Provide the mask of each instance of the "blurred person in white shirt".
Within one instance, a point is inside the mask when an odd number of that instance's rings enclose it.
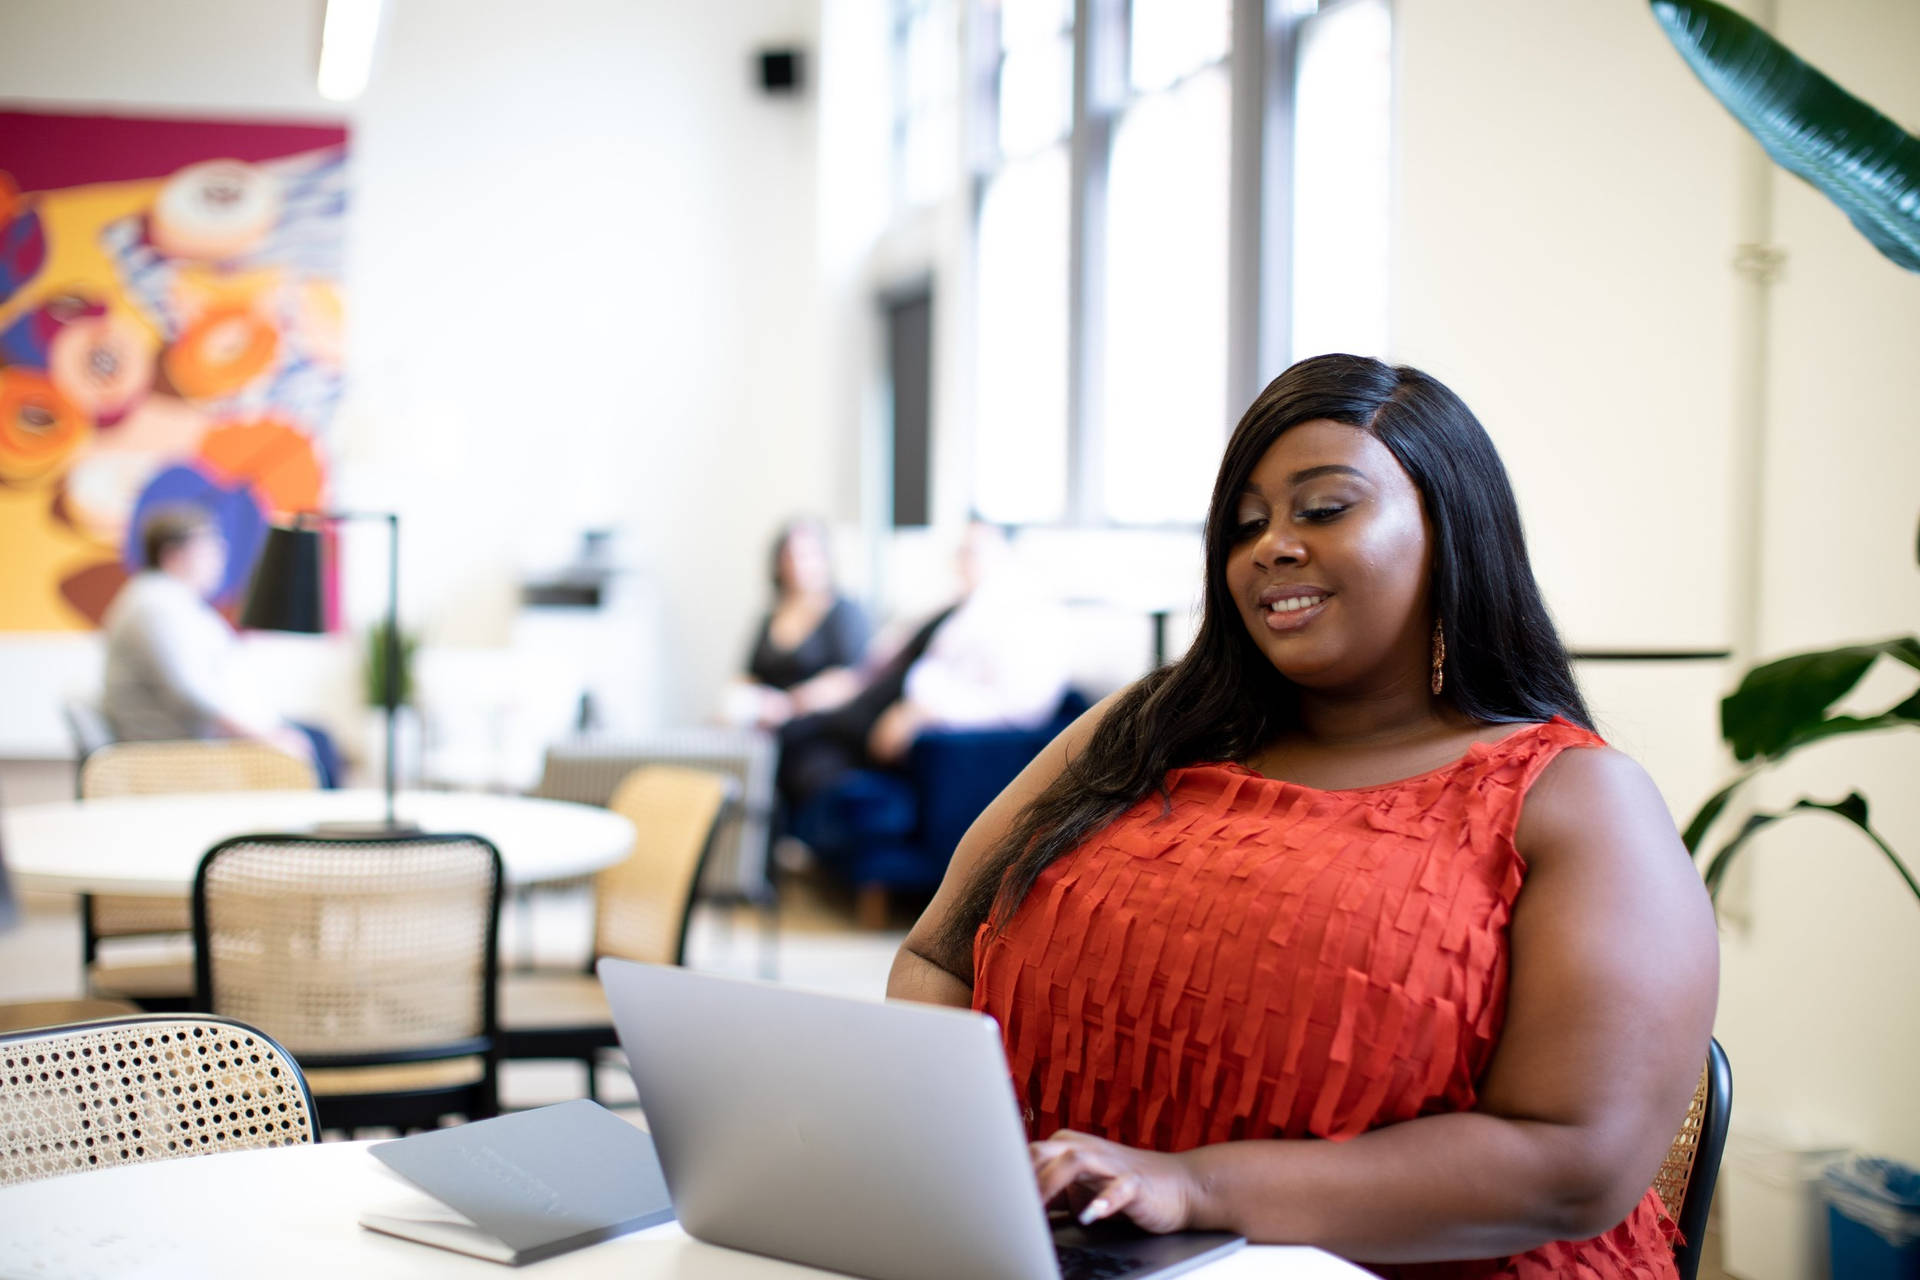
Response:
[[[237,644],[233,628],[207,601],[226,575],[228,544],[209,513],[185,504],[156,510],[143,522],[140,534],[145,568],[121,589],[105,616],[106,658],[102,710],[117,740],[129,741],[246,738],[314,763],[324,785],[333,785],[338,763],[320,731],[284,721],[240,677],[235,660]]]

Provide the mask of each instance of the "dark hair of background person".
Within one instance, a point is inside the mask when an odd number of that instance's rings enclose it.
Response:
[[[1515,499],[1506,472],[1484,428],[1457,395],[1420,370],[1349,355],[1324,355],[1299,362],[1271,382],[1241,418],[1227,445],[1205,523],[1205,595],[1199,632],[1183,658],[1138,680],[1112,705],[1097,732],[1021,816],[977,870],[934,944],[941,964],[966,973],[975,935],[983,921],[1001,929],[1045,868],[1156,789],[1169,802],[1163,779],[1172,768],[1204,762],[1244,760],[1297,723],[1297,690],[1255,645],[1227,588],[1225,569],[1235,542],[1236,507],[1254,467],[1282,433],[1301,423],[1327,419],[1368,431],[1392,453],[1420,491],[1432,532],[1431,604],[1446,633],[1443,700],[1481,723],[1539,722],[1557,715],[1589,729],[1592,722],[1532,572]]]
[[[777,594],[785,589],[783,558],[788,543],[795,534],[803,529],[812,532],[818,540],[831,572],[831,542],[824,522],[815,516],[803,515],[788,519],[779,527],[772,544],[770,554],[770,582]]]
[[[144,565],[150,569],[159,569],[162,559],[172,550],[215,526],[212,519],[202,508],[190,505],[178,505],[156,509],[141,524],[141,536]]]

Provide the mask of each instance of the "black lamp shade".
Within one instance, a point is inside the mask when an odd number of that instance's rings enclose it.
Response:
[[[302,527],[288,528],[273,526],[268,531],[265,543],[255,566],[241,620],[242,627],[292,632],[321,633],[325,628],[321,567],[321,537],[318,529]]]

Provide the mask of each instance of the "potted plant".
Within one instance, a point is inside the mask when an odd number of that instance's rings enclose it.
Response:
[[[394,675],[397,679],[394,716],[394,731],[397,777],[404,783],[419,780],[421,770],[422,740],[420,721],[414,699],[413,662],[419,638],[402,631],[397,646],[390,650],[388,638],[389,624],[384,618],[369,629],[364,642],[362,665],[362,695],[367,714],[361,741],[369,775],[378,778],[384,771],[386,744],[385,710],[387,703],[390,652],[397,653]]]

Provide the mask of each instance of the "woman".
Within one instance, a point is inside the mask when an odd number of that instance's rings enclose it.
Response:
[[[1717,986],[1717,942],[1708,902],[1659,795],[1642,770],[1597,738],[1530,570],[1512,492],[1486,433],[1457,397],[1423,373],[1348,355],[1298,363],[1265,389],[1229,440],[1207,520],[1205,616],[1188,654],[1095,707],[1050,746],[979,818],[893,966],[889,995],[984,1009],[1000,1021],[1043,1197],[1095,1219],[1121,1213],[1151,1231],[1222,1227],[1261,1242],[1312,1243],[1397,1276],[1673,1276],[1672,1231],[1649,1184],[1682,1119],[1707,1050]]]
[[[835,591],[825,529],[817,521],[803,517],[787,522],[775,540],[772,557],[772,579],[776,594],[774,606],[763,620],[748,661],[747,680],[733,701],[740,717],[771,729],[799,715],[836,707],[859,691],[860,683],[854,673],[866,652],[870,629],[861,608]]]

